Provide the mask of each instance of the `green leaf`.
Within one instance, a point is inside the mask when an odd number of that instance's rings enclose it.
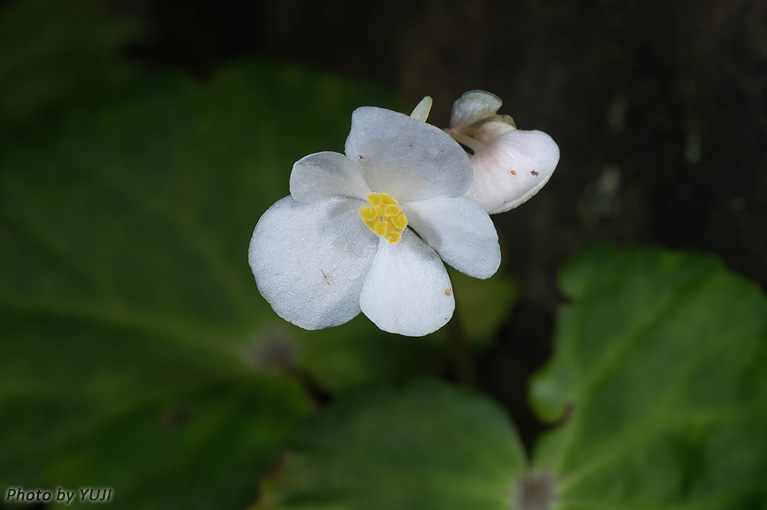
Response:
[[[575,301],[559,314],[554,360],[533,380],[531,400],[543,418],[565,420],[538,446],[534,467],[555,477],[558,497],[555,508],[563,510],[600,509],[763,509],[767,500],[767,367],[767,299],[755,286],[728,272],[718,261],[708,257],[651,250],[621,251],[599,248],[582,254],[567,266],[562,276],[562,288]]]
[[[0,486],[75,490],[81,487],[113,487],[115,508],[242,508],[256,496],[255,477],[266,472],[277,459],[282,446],[296,424],[308,414],[308,404],[301,388],[289,379],[256,374],[211,360],[205,353],[168,344],[166,339],[66,320],[37,317],[33,320],[16,320],[13,328],[3,328],[3,334],[12,334],[11,341],[5,335],[0,354],[3,385],[0,407],[3,446],[0,450]],[[89,507],[75,500],[74,508]]]
[[[125,97],[34,127],[35,138],[0,151],[0,264],[4,269],[0,292],[0,486],[31,488],[114,487],[113,508],[243,508],[257,497],[257,481],[277,461],[280,448],[310,411],[310,400],[299,385],[280,371],[295,362],[290,351],[294,336],[308,334],[284,323],[259,295],[247,262],[247,242],[260,215],[276,200],[288,194],[288,177],[294,161],[319,150],[342,150],[354,108],[364,104],[387,105],[380,89],[293,67],[259,62],[230,66],[205,85],[184,76],[155,74],[143,76]],[[292,332],[286,337],[274,336],[284,328]]]
[[[265,483],[257,509],[311,510],[392,510],[509,509],[514,495],[513,479],[524,470],[524,456],[514,432],[504,414],[493,403],[469,392],[441,384],[427,382],[414,385],[403,391],[383,390],[364,392],[343,398],[316,416],[299,435],[276,474]]]

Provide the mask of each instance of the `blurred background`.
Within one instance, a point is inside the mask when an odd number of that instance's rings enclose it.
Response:
[[[130,473],[104,474],[103,458],[141,457],[130,439],[104,439],[92,455],[64,448],[101,423],[123,424],[127,437],[141,437],[147,456],[164,447],[173,428],[197,415],[206,417],[162,457],[208,451],[255,474],[272,468],[280,444],[310,411],[349,389],[433,374],[483,390],[504,405],[528,448],[544,428],[527,405],[527,379],[551,357],[556,308],[564,302],[557,283],[558,270],[570,256],[594,242],[623,246],[654,245],[717,255],[734,271],[765,289],[767,276],[767,2],[748,0],[631,0],[557,1],[513,0],[346,2],[291,0],[238,3],[189,0],[0,1],[0,222],[3,388],[10,396],[0,408],[7,446],[0,455],[0,485],[67,484],[67,472],[76,480],[118,477],[134,488],[145,482]],[[494,92],[520,128],[545,130],[559,144],[562,159],[550,182],[534,199],[511,212],[493,217],[501,238],[504,261],[500,274],[484,284],[456,279],[459,315],[445,331],[422,341],[379,335],[362,317],[344,328],[308,335],[280,321],[258,295],[245,256],[252,227],[272,202],[287,194],[291,163],[311,152],[342,149],[354,107],[371,104],[407,112],[426,94],[435,98],[429,122],[445,128],[453,101],[472,88]],[[228,442],[244,415],[261,404],[272,409],[246,441]],[[253,489],[240,483],[230,494],[233,508],[253,495]],[[476,331],[464,329],[476,313],[488,314]],[[187,467],[211,485],[209,473],[190,460]],[[263,453],[258,459],[243,456],[244,442]],[[469,343],[457,342],[450,331],[463,328]],[[225,434],[205,435],[222,423],[232,423]],[[144,469],[163,471],[163,460],[154,459]],[[258,385],[241,382],[257,372]],[[186,485],[192,475],[173,474]]]

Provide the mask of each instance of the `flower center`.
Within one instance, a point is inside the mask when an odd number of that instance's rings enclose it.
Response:
[[[405,213],[399,208],[398,202],[390,196],[384,193],[370,193],[366,201],[371,205],[361,207],[359,211],[360,217],[365,225],[378,236],[384,237],[392,244],[398,243],[401,239],[401,235],[408,223]]]

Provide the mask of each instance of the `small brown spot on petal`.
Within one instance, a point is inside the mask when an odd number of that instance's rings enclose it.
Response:
[[[444,293],[447,296],[451,296],[453,293],[452,289],[450,288],[445,288]]]
[[[529,172],[532,174],[530,175],[536,176],[540,175],[537,173],[539,172],[532,170],[534,171]]]
[[[359,159],[364,159],[364,156],[361,154],[357,155],[359,156]]]
[[[516,175],[516,171],[515,170],[511,170],[510,172],[512,175]]]
[[[415,146],[413,144],[409,144],[409,148],[410,146],[411,148]]]

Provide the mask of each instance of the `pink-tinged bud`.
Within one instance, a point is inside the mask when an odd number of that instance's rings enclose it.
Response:
[[[495,140],[470,157],[474,174],[472,183],[465,195],[475,201],[490,214],[502,213],[521,205],[533,196],[546,184],[556,168],[559,158],[559,147],[548,134],[537,130],[531,131],[513,130],[498,136]]]
[[[502,100],[489,93],[480,91],[472,91],[466,93],[454,103],[449,132],[453,138],[473,152],[470,158],[473,170],[472,184],[465,195],[475,201],[490,214],[505,212],[522,204],[536,194],[549,180],[559,162],[559,148],[552,138],[544,132],[517,130],[511,117],[496,114]]]

